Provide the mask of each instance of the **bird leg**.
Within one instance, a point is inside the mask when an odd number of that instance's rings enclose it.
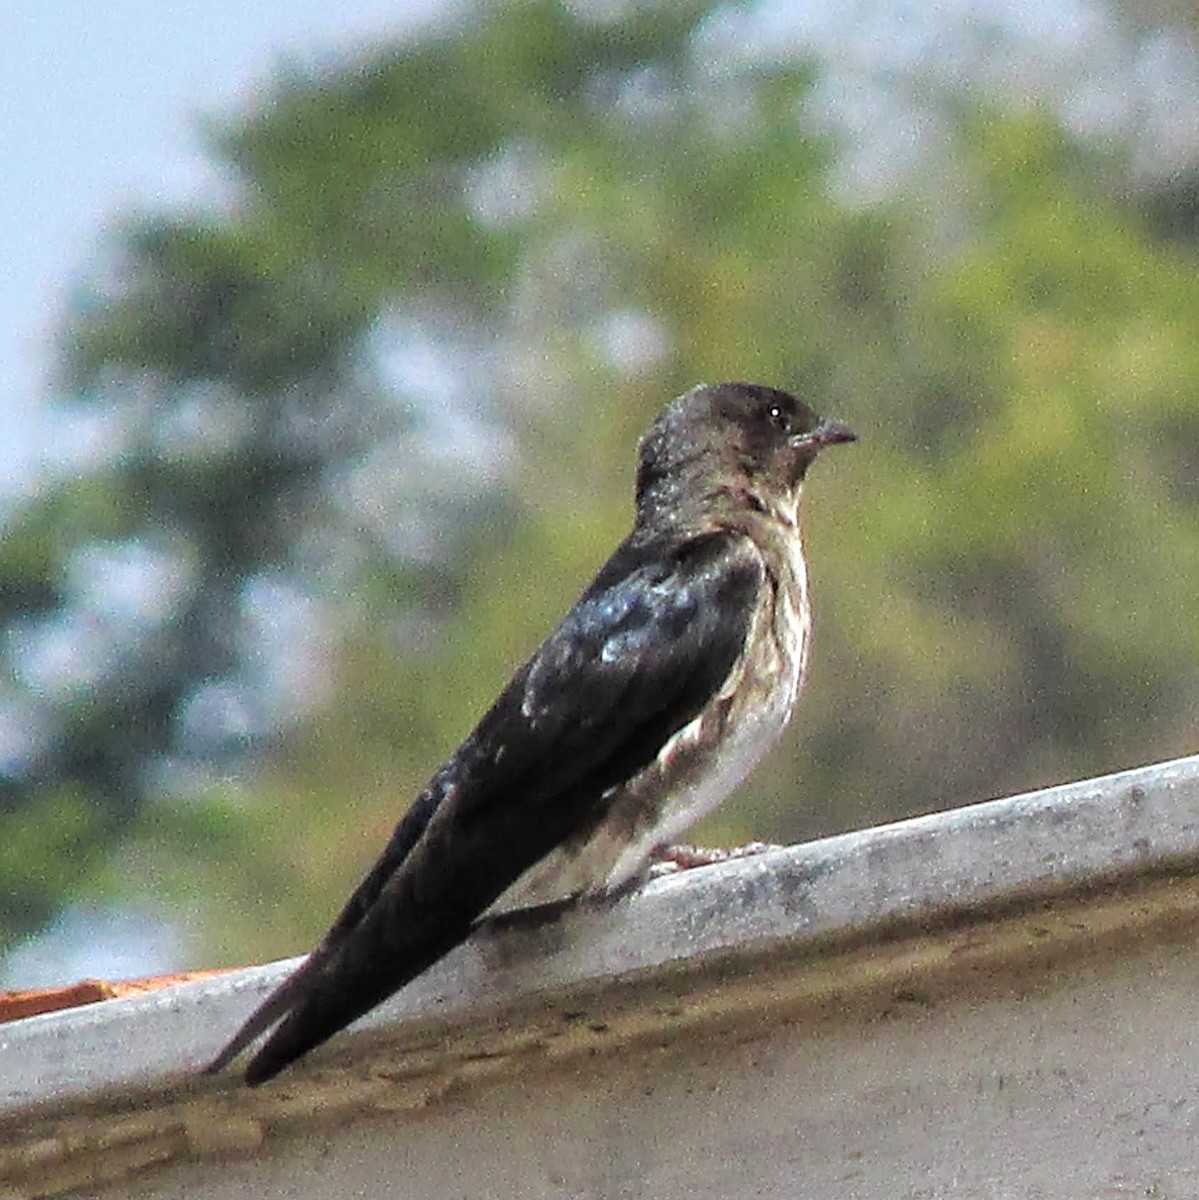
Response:
[[[534,928],[554,920],[580,904],[593,909],[608,908],[639,890],[646,882],[682,871],[751,857],[784,847],[777,844],[754,841],[737,847],[726,848],[702,847],[686,844],[661,845],[652,851],[649,862],[639,871],[615,888],[600,890],[582,897],[571,897],[528,908],[511,910],[481,919],[478,926],[497,932],[514,928]]]
[[[684,844],[658,846],[651,854],[650,878],[656,878],[681,871],[754,856],[783,847],[776,844],[760,842],[751,842],[738,847],[726,848],[700,847]]]

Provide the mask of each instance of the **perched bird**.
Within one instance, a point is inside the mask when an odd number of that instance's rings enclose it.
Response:
[[[274,1025],[245,1072],[247,1083],[260,1084],[371,1009],[463,942],[484,918],[580,896],[609,894],[636,880],[652,854],[717,805],[746,777],[786,726],[803,680],[811,618],[798,512],[805,473],[823,447],[856,439],[840,421],[820,420],[801,399],[764,385],[725,383],[694,388],[667,406],[640,442],[634,526],[580,598],[423,791],[318,947],[261,1005],[209,1068],[217,1071]]]

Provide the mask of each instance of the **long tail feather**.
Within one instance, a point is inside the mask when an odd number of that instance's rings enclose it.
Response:
[[[274,1004],[270,996],[271,1016],[262,1023],[252,1016],[255,1029],[241,1044],[247,1043],[286,1008],[291,1008],[247,1066],[245,1081],[254,1086],[262,1083],[360,1017],[431,966],[470,935],[474,924],[469,914],[454,914],[451,918],[430,922],[411,932],[412,936],[406,945],[396,946],[394,934],[383,922],[369,922],[338,948],[321,970],[289,988],[290,980],[282,986],[288,989],[287,1003]],[[385,940],[377,941],[371,934],[382,933]]]
[[[298,968],[273,990],[243,1024],[225,1047],[203,1070],[208,1074],[218,1073],[263,1033],[282,1018],[300,1002],[308,990],[312,978],[327,956],[318,948]]]

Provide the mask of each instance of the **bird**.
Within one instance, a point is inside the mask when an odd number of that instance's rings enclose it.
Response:
[[[824,447],[857,440],[854,431],[838,420],[820,419],[803,399],[761,383],[727,382],[694,387],[667,405],[639,442],[633,527],[579,598],[409,807],[380,855],[313,952],[259,1006],[206,1070],[218,1071],[266,1034],[244,1071],[248,1085],[264,1083],[423,973],[491,918],[569,901],[624,894],[642,879],[652,857],[741,783],[785,729],[804,681],[811,623],[807,575],[800,528],[800,503],[807,471]]]

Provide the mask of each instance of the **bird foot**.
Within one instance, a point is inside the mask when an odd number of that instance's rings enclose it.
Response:
[[[698,867],[711,865],[754,856],[783,847],[776,844],[760,842],[751,842],[738,847],[728,848],[701,847],[682,844],[657,847],[652,853],[649,874],[651,879]]]

